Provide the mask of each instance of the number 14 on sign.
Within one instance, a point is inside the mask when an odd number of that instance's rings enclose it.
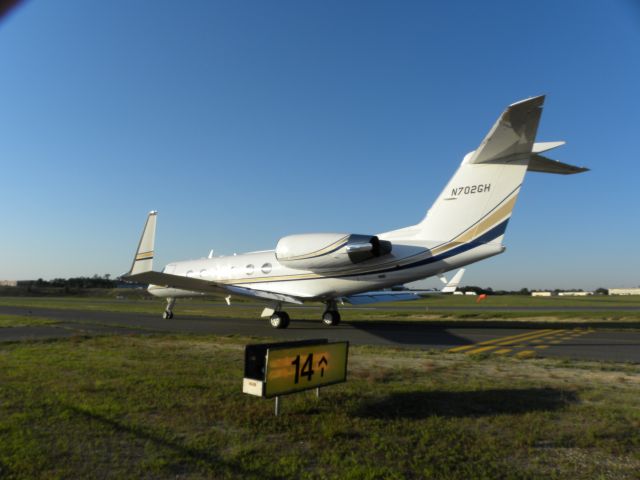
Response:
[[[306,377],[307,381],[311,381],[316,371],[314,368],[314,357],[313,353],[307,354],[304,362],[301,362],[301,356],[297,355],[291,363],[295,368],[294,383],[299,384],[301,377]],[[324,378],[325,367],[329,364],[326,358],[323,354],[317,365],[320,370],[320,376]]]

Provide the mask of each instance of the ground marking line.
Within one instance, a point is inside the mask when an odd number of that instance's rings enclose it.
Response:
[[[533,332],[529,332],[524,334],[515,335],[494,339],[476,344],[464,346],[464,348],[460,347],[456,347],[456,349],[452,349],[448,351],[474,350],[483,345],[490,345],[496,348],[500,346],[513,346],[514,342],[522,341],[526,342],[534,338],[536,338],[556,334],[555,330],[537,330]],[[517,345],[516,348],[520,348],[526,345]],[[483,349],[484,352],[489,349]],[[472,352],[464,352],[468,354]]]
[[[512,349],[508,348],[503,348],[505,349],[496,350],[498,351],[493,352],[493,354],[498,355],[503,355],[507,353],[511,352]]]
[[[523,333],[495,339],[497,338],[473,344],[460,346],[449,349],[448,352],[456,352],[463,351],[468,349],[475,348],[479,346],[491,344],[497,341],[506,340],[516,340],[521,337],[525,337],[542,331],[537,330],[536,331]],[[544,332],[549,332],[553,330],[541,330]]]
[[[517,339],[497,339],[492,342],[493,344],[483,347],[477,348],[477,347],[465,352],[467,354],[474,354],[479,353],[497,348],[500,346],[511,346],[514,341],[518,342],[523,341],[527,342],[531,339],[550,335],[550,331],[536,331],[538,332],[529,333],[526,337],[522,337]],[[522,348],[527,345],[516,345],[516,348]]]
[[[533,333],[529,334],[528,336],[517,339],[514,341],[521,342],[528,342],[532,340],[532,339],[544,337],[553,336],[557,334],[552,332],[546,331],[540,331]],[[499,343],[496,345],[510,345],[515,339],[499,339]],[[518,345],[521,346],[527,346],[525,345]]]
[[[515,356],[519,358],[527,358],[536,356],[536,352],[531,350],[527,350],[517,353]]]
[[[497,346],[493,345],[491,345],[489,346],[482,347],[480,348],[474,349],[470,351],[465,352],[465,354],[476,354],[481,353],[485,351],[491,350],[498,347]]]

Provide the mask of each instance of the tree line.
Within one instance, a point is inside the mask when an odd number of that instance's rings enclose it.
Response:
[[[100,275],[96,274],[90,277],[57,278],[50,280],[44,280],[40,278],[36,280],[18,282],[18,286],[41,288],[49,287],[56,288],[82,289],[99,288],[111,289],[120,286],[121,282],[116,279],[112,279],[110,274]]]
[[[473,292],[477,294],[498,295],[525,295],[529,296],[533,291],[548,291],[555,295],[562,292],[583,292],[583,289],[541,289],[539,290],[535,289],[531,290],[525,287],[518,290],[495,290],[490,287],[466,286],[458,288],[458,290],[465,293],[468,292]],[[600,287],[592,292],[597,295],[608,295],[608,288]]]

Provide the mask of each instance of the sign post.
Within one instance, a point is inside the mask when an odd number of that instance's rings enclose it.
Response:
[[[279,396],[316,388],[317,397],[321,387],[346,381],[348,350],[348,342],[329,342],[325,339],[270,344],[246,345],[245,350],[245,375],[242,392],[262,397],[276,399],[275,412],[278,416],[280,408]]]

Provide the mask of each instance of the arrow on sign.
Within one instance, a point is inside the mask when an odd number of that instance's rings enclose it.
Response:
[[[324,355],[323,355],[318,364],[319,367],[321,367],[321,377],[323,377],[324,373],[324,367],[327,366],[328,366],[328,362]]]

